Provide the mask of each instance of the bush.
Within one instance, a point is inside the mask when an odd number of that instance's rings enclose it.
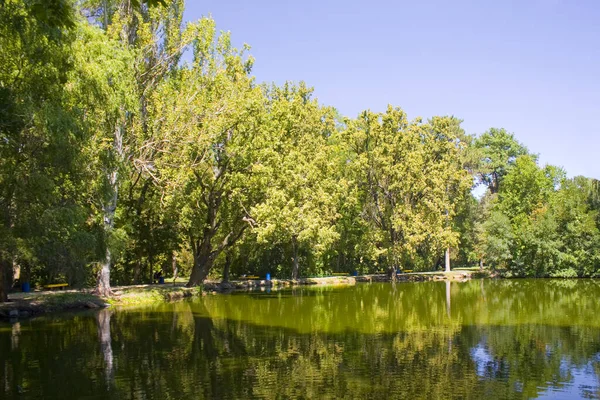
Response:
[[[549,275],[553,278],[577,278],[578,276],[577,272],[572,268],[566,268],[568,269],[563,269],[552,273]]]

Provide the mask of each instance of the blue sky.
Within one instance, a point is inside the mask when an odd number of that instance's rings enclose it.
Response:
[[[185,20],[190,21],[210,14],[216,20],[218,29],[231,31],[234,44],[248,43],[256,60],[254,74],[259,82],[304,81],[315,88],[315,95],[321,103],[334,106],[343,114],[354,117],[363,109],[383,111],[388,104],[402,107],[411,118],[438,115],[453,115],[464,120],[463,127],[469,133],[481,133],[492,127],[505,127],[533,152],[540,154],[540,162],[563,166],[570,176],[581,175],[600,178],[600,163],[597,156],[600,145],[600,1],[596,0],[408,1],[353,1],[187,0]]]

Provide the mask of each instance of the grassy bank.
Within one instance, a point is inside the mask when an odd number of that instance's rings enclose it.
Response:
[[[0,319],[26,318],[54,312],[102,308],[111,306],[120,307],[142,306],[167,301],[171,301],[203,294],[201,288],[187,288],[182,284],[166,284],[164,285],[142,285],[117,287],[113,288],[114,296],[106,298],[95,295],[91,289],[54,291],[45,291],[25,293],[14,293],[9,295],[9,302],[0,304]]]

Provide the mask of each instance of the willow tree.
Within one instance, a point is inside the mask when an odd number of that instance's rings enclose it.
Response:
[[[457,161],[460,145],[452,129],[445,129],[452,124],[441,118],[436,118],[430,123],[423,123],[419,120],[409,122],[401,109],[389,106],[385,113],[364,112],[355,120],[349,120],[344,135],[347,145],[353,154],[347,165],[353,170],[355,182],[361,193],[363,205],[363,217],[371,227],[367,237],[371,246],[371,256],[386,263],[392,278],[402,262],[409,262],[419,248],[425,246],[438,252],[457,241],[448,220],[454,213],[454,204],[451,200],[451,189],[469,184],[469,178]]]
[[[257,224],[256,231],[260,243],[268,242],[276,244],[291,244],[293,265],[291,277],[297,279],[299,271],[299,251],[302,246],[317,252],[321,252],[338,237],[334,225],[337,218],[337,199],[339,191],[336,171],[338,167],[328,142],[335,129],[334,109],[320,106],[316,100],[311,98],[312,91],[303,84],[297,86],[287,84],[280,88],[274,87],[268,91],[269,104],[267,108],[268,114],[264,129],[269,142],[263,150],[253,168],[266,186],[265,199],[251,210]]]
[[[249,212],[257,194],[252,172],[256,147],[262,145],[260,122],[265,104],[261,89],[256,87],[250,74],[253,59],[244,57],[244,52],[232,47],[229,34],[215,35],[215,21],[203,18],[198,23],[189,25],[183,35],[193,42],[193,63],[184,67],[162,85],[151,100],[152,113],[163,116],[152,125],[153,135],[147,146],[152,148],[156,155],[148,170],[162,189],[165,209],[177,216],[179,228],[187,240],[193,253],[194,262],[188,286],[198,285],[208,276],[216,258],[227,248],[235,244],[253,222]]]

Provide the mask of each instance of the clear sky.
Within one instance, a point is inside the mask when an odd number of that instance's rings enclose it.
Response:
[[[600,178],[600,0],[425,0],[421,1],[255,0],[187,0],[185,20],[190,21],[210,14],[216,20],[218,29],[231,31],[234,44],[248,43],[256,60],[254,74],[259,82],[304,81],[315,88],[315,95],[321,103],[334,106],[344,115],[355,117],[363,109],[383,111],[387,104],[403,107],[411,119],[418,116],[453,115],[464,120],[463,127],[469,133],[481,133],[492,127],[505,127],[533,152],[540,154],[540,162],[563,166],[570,176],[581,175]]]

